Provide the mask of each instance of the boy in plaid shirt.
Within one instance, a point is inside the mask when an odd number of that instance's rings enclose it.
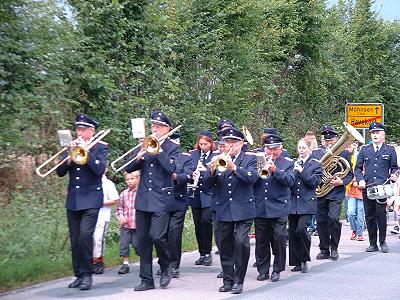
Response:
[[[121,192],[116,213],[120,226],[120,256],[123,257],[123,263],[118,273],[123,274],[129,273],[129,266],[130,244],[134,248],[137,255],[139,255],[138,246],[138,241],[136,229],[135,212],[135,204],[137,188],[139,183],[140,177],[140,171],[136,171],[131,173],[125,173],[125,180],[128,186],[128,188]]]

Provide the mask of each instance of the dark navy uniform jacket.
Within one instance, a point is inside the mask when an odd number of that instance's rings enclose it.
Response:
[[[172,173],[176,171],[176,166],[175,162],[179,155],[180,146],[169,139],[165,139],[161,146],[163,151],[156,155],[152,155],[145,153],[140,161],[135,160],[124,169],[128,172],[132,172],[137,170],[141,170],[141,175],[135,203],[135,207],[137,210],[149,212],[169,212],[171,209],[171,204],[174,200],[174,186],[172,178]],[[136,156],[140,149],[135,151],[132,157]]]
[[[204,177],[204,181],[207,187],[210,188],[215,187],[216,199],[216,217],[218,221],[232,222],[255,218],[255,202],[253,192],[253,184],[258,180],[257,164],[257,160],[255,156],[246,154],[242,151],[241,151],[234,162],[236,164],[237,168],[236,172],[228,171],[222,172],[217,171],[213,177],[208,169]]]
[[[65,163],[59,166],[56,171],[59,177],[66,175],[69,172],[70,179],[69,180],[68,192],[66,204],[66,208],[70,210],[75,211],[93,208],[99,208],[103,207],[103,202],[102,177],[105,171],[109,151],[108,150],[108,144],[104,142],[100,141],[89,150],[89,162],[84,165],[78,165],[73,162],[69,165]]]
[[[362,180],[366,180],[366,184],[374,184],[379,185],[384,183],[390,176],[392,174],[396,172],[398,168],[397,163],[397,157],[396,152],[394,147],[390,145],[382,144],[378,152],[376,153],[373,145],[366,145],[361,148],[357,158],[355,169],[355,176],[358,183]],[[365,173],[363,176],[363,170],[365,166]]]
[[[276,172],[272,174],[269,178],[263,179],[260,177],[254,186],[254,193],[256,200],[256,205],[257,217],[265,218],[288,217],[289,212],[291,193],[290,189],[294,182],[294,174],[293,170],[294,164],[292,159],[280,155],[275,162],[276,168]]]
[[[207,171],[200,171],[200,177],[198,182],[198,186],[194,193],[194,197],[189,198],[189,202],[190,206],[197,208],[208,208],[212,206],[212,201],[214,196],[214,192],[212,187],[206,187],[204,183],[204,175]],[[198,162],[200,159],[201,154],[201,150],[190,150],[189,153],[191,156],[195,167],[197,167]],[[206,164],[210,162],[213,156],[213,152],[211,150],[210,153],[203,163]]]
[[[181,153],[178,158],[175,162],[176,166],[175,172],[177,177],[174,181],[174,200],[171,204],[170,211],[179,211],[186,210],[188,206],[189,197],[187,189],[187,183],[192,180],[192,175],[195,169],[191,156],[187,153]]]
[[[348,162],[350,166],[350,170],[348,174],[343,178],[342,177],[343,184],[335,187],[325,196],[319,198],[324,198],[328,200],[344,200],[345,198],[345,191],[346,187],[349,183],[353,181],[354,176],[353,174],[353,170],[351,162],[351,155],[349,151],[345,150],[340,153],[341,157],[345,158]],[[331,175],[332,175],[340,170],[337,167]]]
[[[302,172],[300,173],[296,170],[294,171],[295,179],[294,185],[292,187],[291,191],[291,195],[290,214],[317,214],[317,206],[316,187],[320,184],[322,177],[323,173],[323,169],[321,163],[317,160],[310,157],[304,163]]]
[[[319,148],[314,149],[311,154],[310,156],[315,159],[320,160],[326,152],[326,149],[322,147],[317,147]]]

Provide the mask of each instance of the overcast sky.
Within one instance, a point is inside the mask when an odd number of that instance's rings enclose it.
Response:
[[[391,21],[396,20],[400,20],[400,0],[375,0],[374,9],[383,19]],[[337,0],[328,0],[328,3],[331,5],[335,4],[339,1]]]

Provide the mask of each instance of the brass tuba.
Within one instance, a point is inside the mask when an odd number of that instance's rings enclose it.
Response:
[[[344,122],[345,132],[342,136],[323,156],[320,161],[324,170],[321,184],[317,187],[316,192],[317,197],[322,197],[327,195],[334,187],[330,183],[331,180],[337,177],[343,178],[349,173],[351,166],[347,160],[340,156],[340,153],[344,150],[351,144],[355,142],[365,143],[364,137],[352,126],[346,122]]]

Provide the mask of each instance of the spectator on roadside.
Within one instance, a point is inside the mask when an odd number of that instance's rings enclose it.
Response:
[[[106,168],[105,172],[102,178],[102,185],[104,197],[104,201],[103,206],[99,211],[98,217],[95,229],[93,236],[93,274],[102,274],[104,271],[104,264],[105,242],[105,237],[111,218],[112,206],[116,204],[119,198],[119,196],[114,183],[106,177],[106,173],[108,169]]]
[[[135,171],[131,173],[125,173],[125,180],[128,188],[123,191],[120,195],[120,199],[116,210],[116,214],[119,221],[120,229],[120,255],[123,259],[123,262],[117,274],[124,274],[129,273],[129,267],[130,245],[134,248],[137,255],[140,255],[138,247],[138,238],[136,230],[135,207],[136,195],[139,182],[140,178],[140,171]]]

